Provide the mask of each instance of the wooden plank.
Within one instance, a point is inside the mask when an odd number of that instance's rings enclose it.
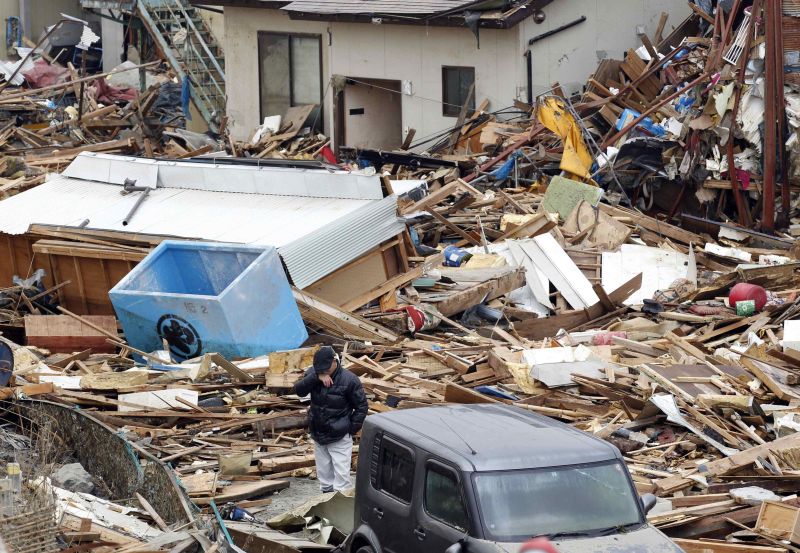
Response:
[[[341,306],[342,310],[349,311],[356,309],[385,294],[402,287],[423,275],[424,271],[424,267],[420,265],[404,273],[399,274],[383,283],[379,286],[360,295],[348,301]]]
[[[781,547],[761,546],[754,545],[747,543],[733,543],[720,541],[675,539],[673,541],[687,553],[785,553],[786,549]]]
[[[159,514],[155,510],[149,502],[140,494],[136,491],[135,495],[137,499],[142,506],[148,514],[162,531],[170,531],[167,525]]]
[[[476,246],[481,246],[481,242],[441,215],[431,207],[426,207],[425,210],[429,213],[440,223],[446,226],[446,227],[460,236],[465,240]]]
[[[399,341],[399,337],[387,329],[349,312],[345,311],[334,305],[314,295],[293,287],[293,294],[304,319],[315,323],[338,334],[354,338],[371,340],[380,343],[395,343]]]
[[[447,383],[444,396],[445,401],[449,403],[469,404],[490,403],[503,403],[496,399],[479,393],[472,390],[453,383]]]
[[[635,224],[659,235],[662,235],[687,245],[690,243],[700,244],[706,241],[699,235],[670,224],[645,215],[637,211],[632,210],[601,203],[597,206],[605,212],[613,217],[628,218]]]
[[[209,358],[212,361],[231,375],[236,380],[240,382],[250,382],[254,380],[254,376],[244,371],[218,353],[211,353],[207,354]]]
[[[434,303],[437,309],[446,317],[450,317],[482,302],[491,300],[523,286],[525,282],[525,271],[520,269],[510,271],[504,275],[479,284],[468,289],[451,294],[445,299]]]
[[[0,399],[8,399],[21,392],[23,394],[29,396],[41,395],[54,393],[54,385],[51,383],[45,383],[43,384],[27,384],[22,386],[11,388],[6,388],[0,389]]]
[[[246,481],[236,481],[225,487],[218,493],[214,496],[199,497],[193,498],[193,502],[198,505],[204,506],[210,504],[212,500],[219,504],[262,496],[268,493],[285,489],[289,487],[289,482],[285,480],[261,480],[256,482]]]
[[[571,311],[548,317],[532,319],[520,322],[514,323],[514,327],[518,334],[525,338],[536,340],[555,336],[559,329],[571,330],[605,315],[606,311],[600,301],[584,310]],[[642,279],[642,274],[640,273],[619,287],[608,295],[609,300],[615,305],[619,305],[632,294],[641,287]]]
[[[24,319],[26,336],[28,345],[44,348],[56,353],[69,353],[90,348],[97,352],[112,353],[116,350],[105,341],[105,336],[114,334],[117,329],[116,318],[112,316],[97,315],[84,317],[85,320],[107,331],[102,333],[66,315],[26,315]]]
[[[461,131],[465,121],[470,104],[475,94],[475,84],[474,80],[469,89],[466,97],[460,109],[454,131],[451,134],[449,138],[445,153],[452,154],[461,134]]]
[[[413,204],[402,209],[402,213],[405,214],[412,213],[425,210],[428,207],[439,203],[450,195],[455,194],[460,190],[465,189],[460,179],[449,183]]]
[[[800,433],[795,433],[766,444],[762,444],[734,454],[729,457],[705,463],[703,475],[707,478],[728,474],[752,464],[759,457],[769,453],[800,446]],[[677,475],[656,481],[657,488],[663,495],[691,487],[696,481]]]

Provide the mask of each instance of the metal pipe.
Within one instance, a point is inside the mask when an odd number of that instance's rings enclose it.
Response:
[[[532,57],[532,53],[530,49],[528,49],[525,55],[526,59],[527,79],[527,103],[532,106],[534,101],[533,90],[533,78]]]
[[[577,19],[562,25],[556,28],[551,30],[535,36],[528,41],[528,46],[532,45],[541,40],[577,25],[587,20],[586,15],[582,15]]]
[[[132,218],[149,194],[150,188],[146,188],[139,196],[136,202],[125,218],[122,223],[123,226],[127,226]]]

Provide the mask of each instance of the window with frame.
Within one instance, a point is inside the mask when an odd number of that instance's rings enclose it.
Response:
[[[459,530],[466,531],[468,522],[466,510],[463,501],[461,491],[457,477],[452,471],[437,464],[429,464],[426,468],[424,502],[425,511],[432,517]]]
[[[412,498],[414,470],[414,461],[412,451],[384,437],[382,441],[381,459],[379,472],[378,489],[406,503],[410,503]]]
[[[474,92],[470,95],[470,90],[475,82],[475,71],[474,67],[466,67],[442,66],[442,89],[443,115],[448,116],[457,117],[466,101],[469,95],[468,112],[475,111],[475,96]]]
[[[318,131],[321,127],[322,81],[321,35],[292,34],[268,32],[258,32],[258,42],[260,93],[260,106],[261,118],[274,115],[284,115],[289,107],[313,104],[319,105],[308,119],[317,122]]]

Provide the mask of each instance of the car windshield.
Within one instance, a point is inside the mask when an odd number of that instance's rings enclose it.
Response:
[[[536,535],[555,535],[586,534],[642,522],[641,511],[624,467],[620,462],[513,471],[476,473],[473,477],[486,537],[495,541],[508,542],[520,542]]]

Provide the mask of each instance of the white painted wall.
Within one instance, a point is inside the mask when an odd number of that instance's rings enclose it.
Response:
[[[691,13],[685,0],[559,0],[545,7],[543,11],[546,15],[545,22],[538,24],[530,17],[520,24],[520,46],[522,54],[527,50],[529,39],[584,16],[588,19],[576,26],[539,41],[530,47],[533,55],[533,82],[534,96],[550,90],[552,82],[558,81],[567,93],[579,90],[596,68],[599,61],[604,58],[621,59],[627,49],[642,46],[637,33],[637,26],[644,26],[647,34],[652,39],[662,12],[670,14],[663,34],[664,38]]]
[[[690,13],[685,0],[559,0],[545,8],[546,22],[537,24],[530,18],[510,30],[481,30],[480,50],[472,33],[467,28],[458,28],[305,21],[292,20],[281,10],[226,7],[224,17],[228,109],[233,135],[239,139],[246,138],[259,123],[259,100],[257,31],[270,31],[321,34],[323,49],[323,83],[334,74],[357,78],[411,81],[413,96],[402,96],[402,125],[404,129],[415,128],[417,140],[455,125],[456,118],[442,116],[442,65],[473,66],[476,70],[476,104],[487,97],[491,111],[512,105],[514,99],[526,100],[527,94],[527,74],[524,56],[528,39],[584,15],[588,20],[578,26],[543,40],[533,46],[534,93],[544,92],[555,79],[568,89],[581,87],[597,65],[599,57],[618,57],[628,48],[641,45],[636,33],[636,25],[644,25],[647,33],[652,36],[662,10],[671,13],[664,36]],[[333,93],[329,89],[324,100],[326,134],[332,135],[333,127]]]
[[[290,21],[287,15],[279,11],[253,8],[234,8],[226,7],[224,20],[225,38],[227,112],[231,134],[237,139],[250,138],[253,131],[260,123],[258,43],[257,36],[258,31],[292,32],[318,34],[322,35],[323,79],[326,80],[331,73],[327,71],[329,51],[327,33],[328,23],[322,22]],[[326,116],[326,133],[331,128],[332,96],[329,92],[324,101],[324,108]]]
[[[360,148],[400,148],[403,139],[402,124],[402,96],[396,93],[400,91],[400,83],[396,81],[371,80],[366,82],[374,86],[358,83],[346,85],[344,93],[344,121],[346,141],[347,145]],[[353,109],[362,109],[364,114],[350,114]]]
[[[323,83],[335,74],[364,79],[406,80],[412,82],[413,96],[402,96],[402,124],[404,128],[416,128],[418,138],[455,125],[455,118],[442,116],[441,97],[441,65],[476,66],[476,100],[488,98],[492,109],[508,106],[514,100],[519,68],[515,54],[518,42],[516,31],[481,30],[481,49],[468,29],[303,21],[290,20],[286,14],[278,10],[235,8],[225,9],[227,104],[234,137],[246,138],[258,124],[259,108],[257,31],[312,33],[322,35],[323,55]],[[325,99],[325,131],[331,135],[333,127],[332,90],[328,90]]]
[[[518,39],[516,30],[480,30],[480,50],[474,36],[467,28],[456,28],[348,23],[333,25],[333,44],[330,56],[332,73],[358,78],[392,79],[411,82],[413,96],[402,96],[402,127],[416,129],[416,139],[447,129],[456,123],[457,117],[447,117],[442,114],[442,65],[475,67],[476,82],[475,93],[477,104],[487,97],[490,111],[511,105],[516,95],[516,82],[521,68],[516,55]]]

